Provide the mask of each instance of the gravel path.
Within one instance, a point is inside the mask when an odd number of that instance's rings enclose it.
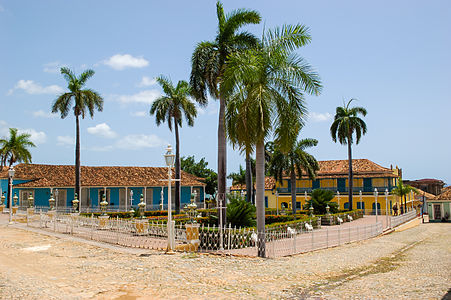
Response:
[[[102,247],[64,238],[52,237],[9,227],[5,224],[0,224],[0,299],[174,299],[352,299],[440,299],[451,286],[451,224],[425,224],[403,231],[365,241],[290,257],[275,259],[244,258],[190,254],[165,255],[155,251],[133,252],[114,247]]]

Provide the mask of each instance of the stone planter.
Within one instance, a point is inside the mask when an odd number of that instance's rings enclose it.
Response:
[[[107,215],[108,216],[100,216],[98,217],[99,221],[99,229],[104,229],[106,228],[108,224],[108,219],[111,218]]]
[[[13,206],[12,210],[13,214],[17,214],[18,208],[17,206]]]
[[[149,223],[147,220],[136,220],[134,226],[135,224],[136,233],[139,235],[143,235],[148,233]]]
[[[331,215],[326,215],[321,217],[321,225],[332,226],[330,225],[335,225],[335,221],[333,216]]]
[[[3,213],[5,206],[6,205],[0,205],[0,213]]]
[[[186,232],[187,243],[185,252],[186,251],[195,252],[197,252],[200,244],[199,235],[199,224],[193,223],[195,224],[185,224]]]

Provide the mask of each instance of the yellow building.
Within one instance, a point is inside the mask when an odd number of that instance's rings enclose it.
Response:
[[[353,209],[364,209],[366,214],[374,214],[376,211],[376,200],[379,214],[385,214],[387,209],[391,215],[393,213],[392,208],[395,203],[400,201],[396,197],[390,194],[391,190],[397,185],[399,170],[398,168],[385,168],[367,159],[353,159]],[[348,197],[349,193],[348,180],[348,160],[329,160],[327,161],[319,161],[320,169],[314,182],[305,175],[296,180],[296,203],[297,209],[302,209],[305,204],[310,198],[311,190],[318,189],[332,190],[335,194],[333,201],[338,203],[340,209],[349,209]],[[265,181],[265,206],[268,208],[291,208],[291,181],[289,177],[283,178],[282,182],[275,182],[274,178],[267,177]],[[233,186],[231,190],[245,191],[245,186]]]

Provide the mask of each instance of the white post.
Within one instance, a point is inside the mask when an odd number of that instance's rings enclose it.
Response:
[[[341,192],[337,191],[337,195],[338,205],[338,210],[340,210],[340,193]]]
[[[363,207],[362,196],[362,192],[360,189],[359,194],[360,201],[361,205],[361,208],[363,212],[363,215],[365,213]]]
[[[167,223],[168,229],[168,250],[171,251],[173,250],[173,239],[172,235],[173,231],[172,230],[172,201],[171,196],[172,192],[171,189],[172,169],[170,165],[168,168],[168,225]]]
[[[378,192],[377,188],[374,189],[375,203],[375,207],[376,221],[376,225],[378,221],[378,208],[377,204],[378,204],[377,202]]]
[[[386,210],[386,227],[388,227],[388,220],[389,216],[388,211],[388,189],[385,189],[385,194]]]

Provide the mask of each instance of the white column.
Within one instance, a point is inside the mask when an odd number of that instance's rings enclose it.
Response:
[[[147,208],[147,202],[146,195],[147,197],[146,193],[147,195],[146,190],[147,187],[144,187],[144,203],[146,204],[145,208]]]
[[[125,187],[125,211],[129,211],[127,210],[128,204],[127,206],[128,200],[128,189],[129,188]]]

